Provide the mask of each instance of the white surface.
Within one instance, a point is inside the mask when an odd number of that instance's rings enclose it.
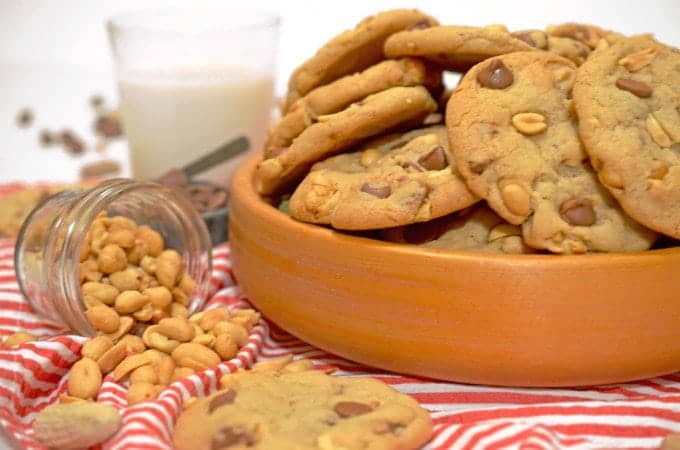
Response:
[[[37,135],[41,127],[55,128],[68,127],[80,132],[93,142],[89,127],[93,116],[86,102],[92,93],[101,92],[111,99],[115,98],[116,92],[111,72],[107,39],[103,23],[107,17],[127,11],[168,6],[187,6],[189,2],[178,0],[159,1],[112,0],[0,0],[0,138],[0,182],[19,180],[74,180],[77,176],[77,166],[87,159],[95,159],[103,157],[90,150],[84,158],[74,159],[57,148],[45,149],[39,147]],[[662,41],[680,47],[680,0],[598,2],[581,0],[562,2],[513,0],[461,1],[371,1],[345,0],[340,2],[252,0],[248,2],[193,0],[191,6],[245,6],[278,12],[282,16],[283,24],[280,42],[276,85],[278,94],[283,92],[289,74],[295,66],[314,53],[323,42],[372,13],[395,7],[416,7],[438,18],[442,23],[481,25],[504,22],[510,29],[542,28],[547,24],[574,21],[593,23],[628,34],[652,32]],[[14,122],[17,111],[24,106],[30,106],[36,113],[36,125],[28,130],[18,130]],[[125,145],[118,143],[107,150],[106,155],[121,160],[126,159]],[[238,42],[228,42],[224,45],[238,45]]]

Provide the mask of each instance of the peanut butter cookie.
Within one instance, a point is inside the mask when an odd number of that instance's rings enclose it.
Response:
[[[228,375],[223,378],[224,389],[208,397],[198,400],[182,413],[175,428],[174,441],[177,450],[222,450],[241,448],[264,450],[371,449],[398,450],[418,449],[428,442],[432,433],[432,422],[428,413],[412,398],[393,389],[377,379],[333,377],[317,370],[291,371],[258,371],[252,370]]]
[[[270,150],[289,146],[296,137],[307,127],[315,122],[318,116],[338,112],[353,103],[361,100],[370,95],[395,86],[411,86],[424,85],[432,92],[438,93],[441,89],[441,70],[413,58],[406,58],[398,60],[387,60],[372,66],[362,72],[346,76],[314,89],[293,104],[286,115],[279,120],[271,130],[265,148]]]
[[[519,52],[489,59],[472,68],[464,77],[447,106],[447,120],[451,149],[459,169],[473,192],[487,200],[490,207],[510,223],[522,226],[522,235],[527,245],[557,253],[581,253],[591,251],[638,251],[648,249],[656,235],[635,222],[624,214],[615,201],[597,181],[595,173],[589,165],[578,135],[576,121],[571,112],[570,98],[576,66],[566,59],[548,52]]]
[[[428,133],[416,137],[402,145],[391,146],[385,153],[376,148],[368,148],[360,152],[337,156],[337,161],[324,162],[316,166],[297,188],[291,198],[290,205],[291,216],[302,221],[330,225],[336,229],[351,230],[376,229],[426,221],[464,208],[479,200],[468,189],[456,168],[448,149],[446,129],[443,125],[427,129]]]
[[[435,19],[415,9],[395,9],[382,12],[364,19],[352,30],[347,30],[335,37],[318,50],[316,54],[296,69],[289,79],[287,97],[282,106],[282,112],[287,112],[288,108],[298,99],[317,87],[326,84],[346,75],[361,71],[385,59],[383,53],[383,46],[385,39],[393,33],[413,27],[427,27],[439,24]]]
[[[521,238],[521,227],[508,223],[482,202],[462,211],[425,222],[382,230],[380,234],[382,238],[389,241],[417,245],[421,247],[487,253],[510,254],[521,254],[532,253],[536,251],[525,244]]]
[[[409,56],[420,57],[434,62],[449,70],[463,72],[473,65],[482,61],[487,58],[511,52],[534,50],[531,46],[510,34],[504,27],[493,26],[485,27],[453,26],[435,26],[427,28],[402,31],[391,36],[385,41],[384,54],[391,58]]]
[[[277,193],[304,176],[312,164],[329,156],[347,149],[366,139],[386,132],[407,124],[419,123],[429,114],[437,109],[437,104],[425,88],[421,86],[414,87],[394,87],[369,96],[360,102],[353,104],[344,110],[334,114],[317,117],[317,122],[305,129],[293,142],[289,147],[280,149],[276,152],[268,152],[267,156],[258,166],[256,173],[256,187],[260,194],[268,195]]]
[[[608,48],[594,52],[577,74],[574,90],[574,97],[582,140],[601,181],[631,217],[650,228],[675,238],[680,238],[680,51],[664,45],[645,35],[621,40]]]

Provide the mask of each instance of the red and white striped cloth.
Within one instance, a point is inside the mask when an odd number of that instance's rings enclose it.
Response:
[[[428,449],[556,449],[562,448],[607,449],[617,448],[637,449],[659,448],[662,438],[671,432],[680,432],[680,373],[633,383],[589,388],[567,389],[518,389],[485,387],[432,381],[388,373],[356,364],[312,347],[283,331],[265,318],[251,332],[248,343],[233,360],[221,364],[215,368],[174,383],[165,389],[157,400],[130,407],[126,406],[125,387],[106,378],[96,400],[121,409],[124,424],[118,433],[103,446],[104,450],[141,449],[171,449],[173,426],[181,410],[182,403],[191,396],[208,394],[216,390],[220,376],[242,366],[249,367],[253,362],[290,353],[313,360],[318,367],[338,366],[337,376],[372,376],[417,399],[433,416],[436,431]],[[19,292],[13,271],[13,241],[0,241],[0,336],[4,337],[18,330],[28,330],[42,339],[10,349],[0,349],[0,424],[24,447],[30,449],[43,448],[34,441],[31,425],[38,411],[57,400],[66,389],[70,366],[77,361],[84,338],[70,335],[59,336],[32,313]],[[208,307],[225,306],[234,309],[252,307],[232,277],[229,247],[223,244],[214,250],[213,292]]]

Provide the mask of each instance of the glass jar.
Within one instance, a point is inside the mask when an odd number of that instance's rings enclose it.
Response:
[[[181,255],[184,265],[184,271],[196,281],[196,289],[191,293],[188,308],[190,313],[202,308],[207,296],[212,265],[211,244],[210,236],[203,220],[187,198],[169,188],[150,182],[143,182],[127,179],[117,179],[104,182],[90,189],[64,191],[46,199],[27,217],[19,234],[15,249],[15,271],[21,291],[35,312],[56,325],[85,336],[91,336],[97,333],[85,315],[85,305],[80,286],[79,269],[81,247],[85,236],[93,221],[102,211],[106,211],[110,217],[120,215],[132,219],[139,225],[148,225],[163,236],[165,249],[174,249]]]

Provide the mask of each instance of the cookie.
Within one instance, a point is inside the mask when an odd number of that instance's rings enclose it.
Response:
[[[315,167],[299,185],[290,199],[291,216],[301,221],[320,224],[328,224],[337,229],[348,230],[377,229],[426,221],[464,208],[479,200],[469,190],[457,170],[449,153],[445,126],[437,126],[428,129],[428,133],[415,137],[402,145],[379,148],[370,148],[351,154],[337,156],[338,161],[321,163]]]
[[[385,39],[393,33],[413,27],[427,27],[439,24],[435,19],[415,9],[395,9],[382,12],[364,19],[352,30],[348,30],[335,37],[318,50],[316,54],[305,62],[294,71],[289,79],[287,96],[282,106],[282,112],[286,112],[295,101],[317,87],[326,84],[346,75],[361,71],[385,59],[383,53],[383,46]]]
[[[571,22],[557,25],[549,25],[546,30],[548,35],[575,40],[585,45],[592,50],[596,48],[602,39],[613,37],[618,34],[607,31],[599,27],[594,25]]]
[[[527,246],[522,240],[520,227],[508,223],[482,202],[462,211],[426,222],[387,229],[381,231],[381,238],[388,241],[417,245],[422,247],[486,253],[509,254],[517,254],[536,253],[533,249]]]
[[[421,122],[427,115],[436,110],[437,104],[425,88],[421,86],[414,87],[394,87],[372,95],[338,113],[317,117],[317,122],[305,129],[293,142],[289,147],[280,149],[275,153],[270,152],[258,166],[256,172],[256,187],[260,194],[267,195],[277,193],[302,177],[313,163],[349,148],[368,138],[394,129],[405,124]]]
[[[419,449],[431,438],[432,422],[428,413],[412,398],[395,390],[377,379],[354,377],[336,377],[317,370],[284,371],[263,370],[243,371],[225,376],[222,381],[224,389],[194,403],[180,415],[175,429],[174,442],[176,450],[225,450],[234,448],[250,448],[264,450],[373,449]]]
[[[490,207],[511,224],[522,225],[522,234],[525,242],[532,247],[558,253],[637,251],[648,249],[656,235],[625,215],[616,202],[598,182],[581,144],[570,104],[571,90],[575,73],[575,65],[566,59],[548,52],[520,52],[492,58],[472,68],[464,77],[448,104],[446,117],[451,147],[457,166],[473,192],[486,199]]]
[[[619,41],[607,48],[594,52],[578,72],[574,89],[574,99],[579,120],[579,128],[582,140],[601,181],[631,217],[650,228],[675,238],[680,238],[680,51],[657,42],[651,36],[637,36]]]
[[[408,30],[396,33],[386,40],[384,50],[386,56],[393,58],[409,56],[420,57],[434,62],[449,70],[463,72],[473,65],[494,56],[512,52],[534,50],[531,46],[521,40],[514,37],[504,29],[496,26],[484,27],[456,26],[435,26],[430,28]]]
[[[277,122],[270,132],[265,148],[272,149],[289,146],[296,137],[307,127],[315,122],[318,116],[338,112],[353,103],[361,100],[369,95],[397,86],[410,86],[425,85],[431,91],[439,91],[441,86],[441,71],[416,59],[406,58],[398,60],[387,60],[370,67],[362,72],[340,78],[328,84],[314,89],[293,104],[286,115]]]

